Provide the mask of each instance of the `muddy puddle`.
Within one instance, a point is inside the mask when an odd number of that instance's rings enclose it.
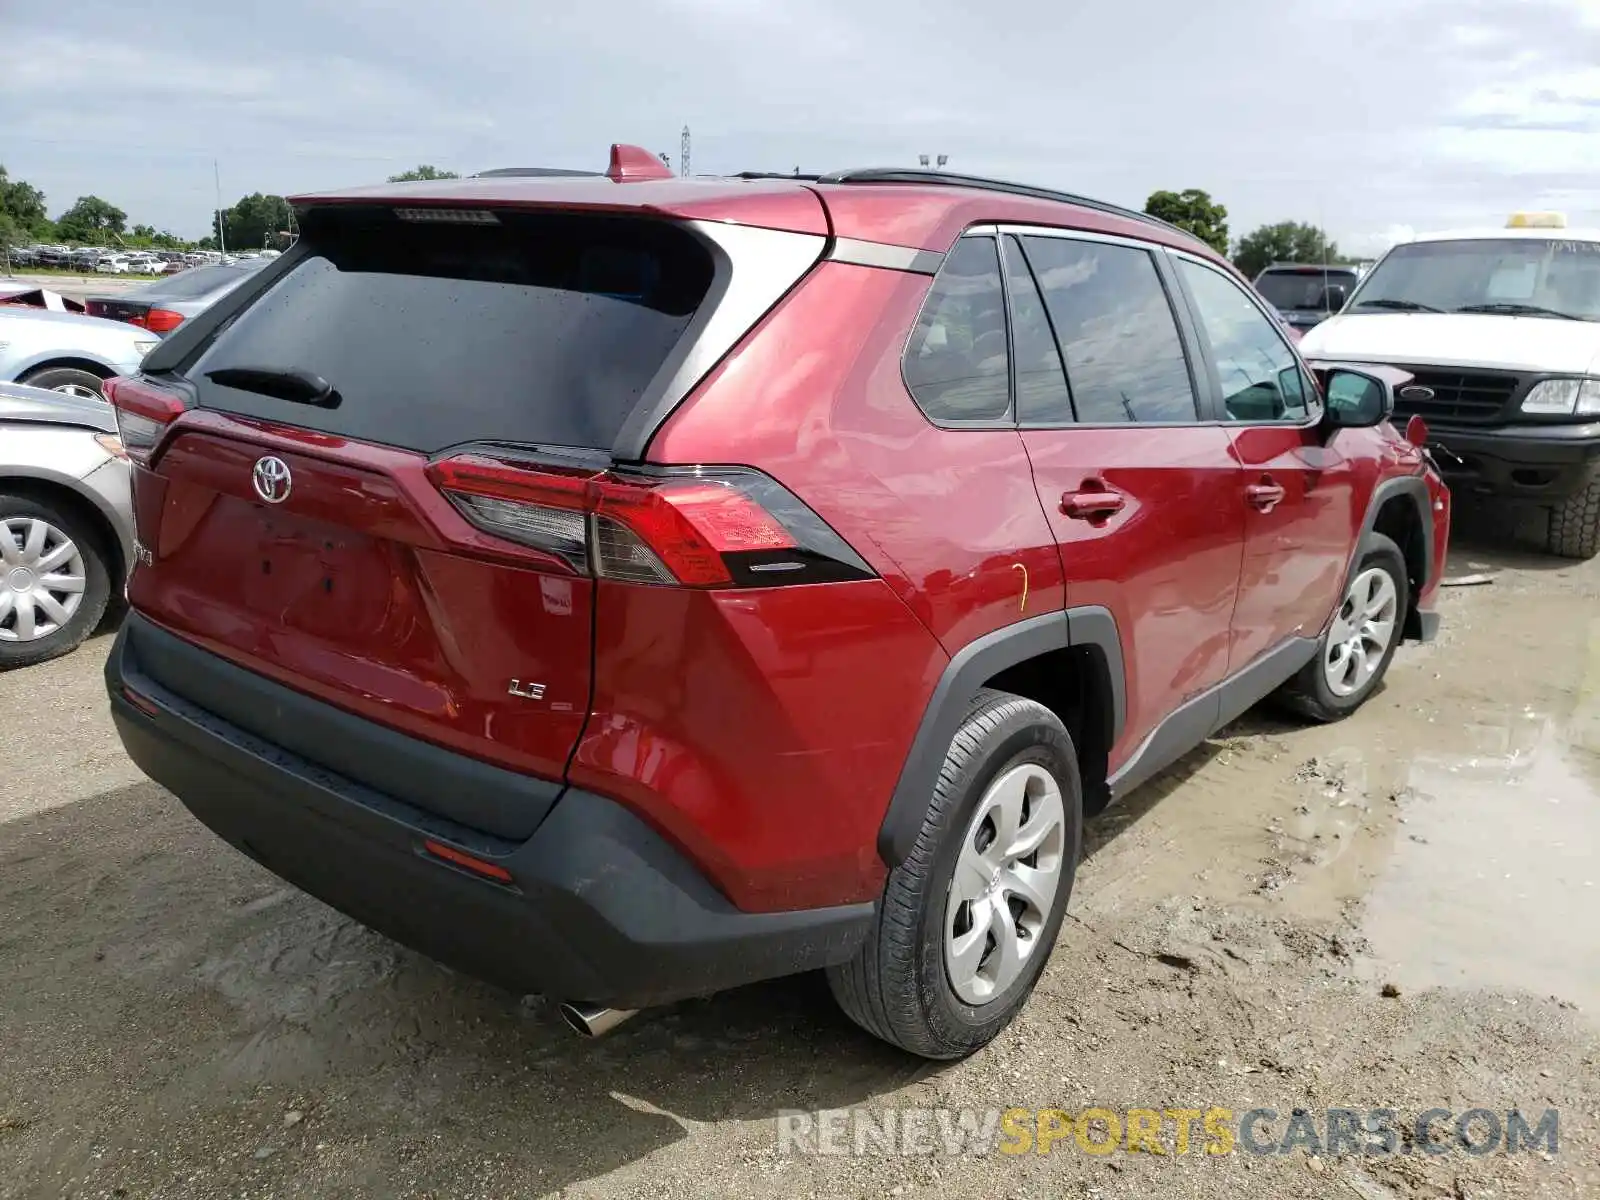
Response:
[[[1600,1022],[1600,634],[1600,621],[1573,621],[1570,600],[1517,596],[1513,616],[1483,612],[1458,620],[1455,636],[1476,645],[1411,648],[1383,693],[1356,720],[1312,727],[1258,709],[1138,796],[1095,822],[1075,904],[1091,923],[1122,919],[1177,900],[1209,915],[1225,909],[1246,922],[1288,919],[1322,931],[1339,947],[1331,957],[1374,990],[1390,983],[1407,995],[1438,987],[1461,993],[1483,989],[1575,1003],[1589,1019]],[[1498,609],[1512,597],[1485,594],[1473,602]]]
[[[1600,1013],[1600,940],[1595,929],[1600,910],[1600,791],[1588,752],[1572,745],[1563,726],[1535,713],[1518,713],[1506,721],[1467,727],[1480,746],[1476,754],[1416,754],[1409,764],[1390,852],[1367,898],[1361,929],[1374,957],[1373,969],[1403,987],[1449,986],[1515,989],[1574,1001],[1589,1013]]]

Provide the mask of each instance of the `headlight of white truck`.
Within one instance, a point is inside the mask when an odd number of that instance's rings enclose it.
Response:
[[[1581,378],[1547,380],[1539,383],[1526,396],[1520,407],[1524,413],[1547,415],[1569,415],[1600,414],[1600,379]]]

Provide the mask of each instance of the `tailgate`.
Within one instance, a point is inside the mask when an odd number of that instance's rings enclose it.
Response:
[[[192,641],[278,683],[385,727],[505,769],[558,782],[583,724],[589,695],[592,582],[568,571],[472,552],[483,541],[442,498],[422,497],[424,458],[376,448],[346,447],[340,459],[286,448],[292,439],[242,440],[236,433],[262,434],[239,426],[238,430],[180,432],[161,457],[158,477],[142,471],[138,482],[141,536],[154,561],[131,577],[130,600],[136,609]],[[196,694],[200,674],[187,670],[157,681],[248,731],[392,795],[389,770],[401,760],[378,761],[383,740],[373,731],[366,758],[316,753],[320,730],[301,732],[299,743],[283,738],[282,706],[232,705],[215,693]],[[539,806],[487,811],[462,777],[457,787],[398,793],[424,809],[504,838],[526,837],[544,814]],[[254,486],[262,460],[278,463],[288,494],[277,503],[264,502]],[[344,746],[363,742],[345,729]]]
[[[150,554],[129,585],[132,606],[155,623],[270,680],[377,725],[501,769],[559,783],[589,711],[594,585],[584,553],[584,518],[497,496],[447,494],[429,464],[482,447],[507,448],[582,477],[610,462],[609,448],[647,386],[669,361],[711,285],[715,263],[702,242],[669,221],[515,212],[482,215],[475,221],[410,222],[387,212],[338,211],[307,219],[294,267],[232,317],[175,372],[147,381],[187,396],[188,409],[145,443],[131,426],[139,536]],[[215,695],[191,699],[241,727],[319,763],[392,793],[393,770],[310,746],[276,710]],[[408,788],[408,800],[433,813],[509,839],[530,835],[545,809],[531,800],[486,811],[464,776],[459,787]],[[183,694],[182,673],[162,685]]]

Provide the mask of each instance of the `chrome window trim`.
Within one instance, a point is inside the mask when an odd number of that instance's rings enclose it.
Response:
[[[934,276],[942,265],[945,256],[940,252],[862,239],[836,238],[826,257],[827,261]]]

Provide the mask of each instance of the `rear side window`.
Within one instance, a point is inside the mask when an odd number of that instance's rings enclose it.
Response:
[[[386,209],[310,213],[302,228],[308,256],[227,326],[188,371],[205,406],[428,453],[466,441],[489,440],[608,449],[646,387],[675,347],[711,286],[714,264],[702,244],[686,231],[662,221],[498,211],[490,224],[399,221]],[[205,374],[224,368],[294,371],[320,376],[341,396],[337,408],[320,408],[211,382]]]
[[[963,237],[951,251],[932,286],[905,352],[904,369],[906,384],[928,418],[941,422],[995,421],[1009,416],[1009,376],[1005,300],[995,242],[992,237]]]
[[[1024,239],[1027,256],[1037,276],[1063,357],[1079,421],[1086,423],[1183,423],[1197,420],[1196,401],[1176,322],[1156,266],[1147,250],[1107,243],[1035,236]]]

